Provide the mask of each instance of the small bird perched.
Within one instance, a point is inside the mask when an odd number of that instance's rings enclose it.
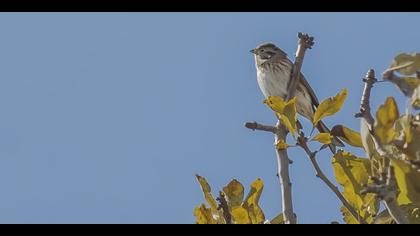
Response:
[[[287,58],[287,54],[275,45],[272,43],[265,43],[250,51],[255,55],[255,60],[257,72],[257,79],[259,87],[266,98],[270,96],[278,96],[286,99],[290,80],[293,68],[293,63]],[[319,106],[319,101],[311,87],[302,74],[301,73],[296,93],[297,101],[297,112],[304,117],[312,121],[317,107]],[[344,147],[344,144],[339,139],[335,138],[329,147],[334,154],[336,151],[336,146]],[[318,123],[316,128],[322,133],[329,133],[330,131],[322,121]]]

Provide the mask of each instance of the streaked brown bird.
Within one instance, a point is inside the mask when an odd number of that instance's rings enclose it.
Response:
[[[288,58],[285,52],[272,43],[265,43],[250,51],[255,55],[255,60],[257,72],[257,79],[259,87],[266,98],[270,96],[279,96],[286,99],[290,80],[293,67],[293,63]],[[319,105],[319,101],[315,93],[303,75],[301,74],[296,93],[297,101],[297,109],[298,113],[312,122],[315,111]],[[336,153],[336,146],[343,147],[344,145],[337,137],[329,147],[333,153]],[[316,128],[322,133],[329,133],[330,131],[326,125],[321,120]]]

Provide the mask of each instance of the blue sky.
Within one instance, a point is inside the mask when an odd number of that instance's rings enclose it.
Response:
[[[249,50],[262,42],[273,41],[292,56],[296,48],[296,32],[303,31],[315,35],[316,45],[306,55],[303,71],[321,100],[333,96],[346,86],[350,91],[345,109],[334,117],[325,119],[329,126],[339,123],[358,130],[359,120],[352,118],[358,108],[363,85],[360,80],[371,67],[381,74],[397,53],[420,51],[419,14],[375,13],[164,13],[1,13],[0,21],[0,223],[194,223],[193,208],[204,200],[194,177],[196,173],[205,176],[216,191],[235,177],[247,185],[260,176],[266,183],[261,203],[269,219],[281,211],[280,195],[272,136],[266,133],[252,132],[242,127],[245,121],[257,121],[269,124],[274,122],[273,113],[262,103],[263,97],[257,86],[253,58]],[[291,169],[296,212],[300,223],[326,223],[341,219],[338,200],[316,177],[304,153],[295,148],[289,153],[294,162]],[[375,107],[388,96],[396,96],[403,107],[405,100],[390,84],[381,84],[375,88],[373,98]],[[325,151],[319,158],[322,168],[332,178],[331,155]]]

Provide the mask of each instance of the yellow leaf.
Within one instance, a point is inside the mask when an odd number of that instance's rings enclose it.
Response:
[[[420,70],[420,54],[418,53],[413,53],[409,54],[405,53],[400,53],[402,54],[397,55],[394,59],[390,66],[391,70],[395,70],[402,74],[407,75],[411,75],[416,73],[416,71]]]
[[[331,133],[332,136],[338,137],[342,140],[346,142],[348,144],[354,147],[364,148],[361,137],[361,134],[353,130],[343,126],[344,125],[336,125],[336,126],[332,128]]]
[[[361,217],[369,223],[373,222],[374,218],[378,211],[379,207],[379,201],[377,201],[374,194],[369,194],[363,195],[360,193],[364,185],[370,184],[369,178],[371,170],[370,161],[369,159],[362,158],[358,158],[347,152],[338,152],[334,157],[332,162],[336,181],[344,188],[343,195],[346,199],[358,212]],[[350,214],[347,209],[343,208],[341,209],[344,219],[347,223],[356,223],[360,222]]]
[[[392,217],[390,215],[388,211],[389,210],[384,210],[375,217],[375,222],[374,220],[373,224],[396,224]]]
[[[211,188],[210,186],[204,177],[197,175],[196,176],[200,184],[205,197],[205,198],[210,206],[211,210],[213,211],[217,211],[218,205],[211,193]]]
[[[417,206],[413,204],[408,204],[406,205],[401,205],[400,208],[405,212],[410,224],[420,224],[420,208]],[[385,210],[379,214],[376,218],[374,224],[396,224],[396,223],[390,215],[388,211],[386,210]]]
[[[217,224],[217,222],[213,217],[213,215],[211,209],[205,208],[207,207],[203,204],[199,207],[195,208],[194,213],[195,218],[196,216],[196,224]]]
[[[401,206],[402,209],[406,212],[407,212],[408,219],[410,224],[420,224],[420,207],[417,205],[411,204],[407,204],[409,205],[405,205]]]
[[[420,207],[420,174],[417,170],[412,168],[410,164],[400,160],[392,160],[392,164],[394,168],[396,177],[400,192],[398,199],[398,203],[401,205],[408,204],[414,204]]]
[[[285,222],[284,216],[282,212],[281,214],[280,214],[274,218],[270,221],[270,224],[284,224]]]
[[[238,181],[235,179],[234,179],[225,187],[223,188],[223,192],[225,193],[229,207],[233,208],[241,205],[244,197],[244,188],[242,184]]]
[[[341,109],[348,94],[348,93],[347,89],[343,89],[343,91],[335,96],[327,99],[322,102],[317,109],[313,118],[313,122],[314,126],[318,126],[316,125],[324,118],[333,115],[339,111]]]
[[[243,204],[243,207],[247,210],[252,223],[253,224],[260,224],[264,223],[265,219],[265,216],[262,210],[259,205],[259,201],[264,185],[262,180],[261,179],[257,179],[256,181],[251,184],[251,189]]]
[[[414,109],[419,110],[420,108],[420,86],[417,86],[413,93],[412,97],[411,98],[411,104]],[[419,81],[420,81],[420,79],[416,79]]]
[[[289,147],[291,147],[282,139],[280,140],[276,143],[276,148],[279,150],[285,150]]]
[[[237,207],[233,208],[231,213],[232,215],[234,225],[235,224],[250,224],[252,223],[247,210],[245,208],[238,206],[240,207]]]
[[[396,147],[400,149],[404,154],[404,160],[416,160],[418,155],[420,152],[420,145],[415,141],[420,140],[420,131],[414,123],[415,121],[413,115],[405,115],[400,117],[398,121],[396,122],[395,127],[397,139],[399,141],[403,141],[405,145],[397,145]]]
[[[376,159],[380,157],[380,156],[376,148],[375,141],[374,143],[374,138],[371,133],[369,129],[369,127],[365,119],[361,119],[361,133],[360,131],[363,146],[366,152],[368,158],[372,160],[372,159]]]
[[[360,224],[360,222],[353,217],[353,216],[347,208],[343,206],[341,206],[340,211],[342,213],[344,222],[347,224]]]
[[[394,84],[405,96],[410,97],[412,96],[415,90],[420,84],[420,79],[419,79],[415,77],[402,77],[402,78],[394,76],[389,77],[383,78]]]
[[[275,96],[270,96],[263,102],[266,104],[274,111],[275,111],[278,118],[286,127],[293,136],[296,133],[297,129],[297,115],[296,102],[296,98],[294,98],[287,102],[281,97]]]
[[[375,132],[380,140],[381,144],[389,144],[393,140],[394,140],[396,136],[396,132],[394,128],[394,124],[399,118],[399,113],[397,105],[395,99],[391,97],[389,97],[384,104],[380,106],[377,112],[376,116],[375,129],[374,127]]]
[[[293,135],[296,133],[297,129],[297,114],[296,101],[296,97],[295,97],[288,102],[284,108],[283,113],[281,113],[280,119],[284,125],[285,125],[289,132]]]
[[[278,113],[283,113],[284,107],[285,107],[287,103],[286,102],[282,97],[276,96],[270,96],[262,102],[264,102],[266,104],[274,111]]]
[[[319,133],[319,134],[312,139],[312,140],[317,141],[321,143],[326,145],[331,144],[334,137],[328,133]]]

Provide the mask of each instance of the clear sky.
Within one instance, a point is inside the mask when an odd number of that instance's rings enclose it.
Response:
[[[359,121],[353,117],[358,108],[363,85],[361,79],[370,67],[381,73],[397,53],[420,51],[419,14],[305,13],[109,13],[0,13],[0,223],[194,223],[193,208],[204,200],[194,174],[206,176],[215,191],[235,178],[248,185],[259,176],[266,182],[261,204],[269,219],[281,211],[280,195],[272,136],[266,133],[253,132],[242,127],[244,122],[251,121],[274,124],[273,113],[262,103],[263,97],[257,86],[254,62],[249,50],[262,42],[273,41],[292,56],[296,48],[296,35],[299,30],[315,35],[316,45],[306,56],[303,71],[321,100],[332,96],[346,86],[350,92],[345,108],[336,117],[325,119],[329,126],[340,123],[357,130]],[[300,223],[326,223],[341,219],[338,200],[316,176],[303,151],[291,149],[291,175],[296,212]],[[383,102],[386,96],[396,96],[403,106],[405,101],[392,85],[382,84],[375,88],[373,98],[375,106]],[[325,172],[332,178],[331,154],[327,151],[318,157]]]

